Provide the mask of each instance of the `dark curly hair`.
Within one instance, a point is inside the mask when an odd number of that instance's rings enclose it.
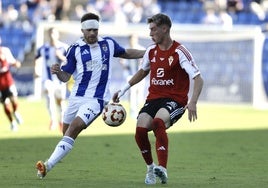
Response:
[[[100,18],[97,14],[91,13],[87,13],[83,15],[81,19],[81,24],[83,21],[90,20],[95,20],[99,21],[100,19]]]

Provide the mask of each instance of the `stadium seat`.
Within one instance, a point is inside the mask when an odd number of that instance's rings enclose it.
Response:
[[[20,5],[21,2],[17,0],[5,0],[1,1],[2,5],[2,9],[7,9],[8,6],[12,4],[12,6],[13,4],[15,8],[18,9]]]

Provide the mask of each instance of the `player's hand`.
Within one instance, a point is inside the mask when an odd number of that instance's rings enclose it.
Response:
[[[13,65],[17,68],[20,68],[21,66],[21,62],[19,61],[15,61],[17,62]]]
[[[185,106],[185,109],[188,109],[188,118],[190,122],[197,120],[197,113],[196,104],[194,103],[189,102],[187,106]]]
[[[113,102],[117,103],[121,102],[120,101],[119,97],[120,98],[119,96],[120,90],[115,93],[114,94],[112,98]]]
[[[118,99],[120,98],[125,94],[127,90],[131,87],[129,83],[128,83],[123,87],[124,88],[118,91],[114,94],[112,100],[113,98],[113,102],[117,103],[121,100]]]
[[[58,74],[56,73],[60,72],[60,65],[58,64],[54,64],[50,67],[52,68],[50,69],[52,74]]]

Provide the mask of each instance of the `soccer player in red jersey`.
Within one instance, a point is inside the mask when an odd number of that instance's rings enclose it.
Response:
[[[182,116],[187,108],[189,122],[197,120],[197,102],[203,86],[203,80],[200,72],[190,52],[181,44],[171,38],[170,31],[172,23],[169,17],[164,14],[160,13],[148,18],[147,23],[149,24],[150,34],[154,44],[148,47],[143,58],[142,66],[123,88],[114,94],[113,99],[114,102],[119,102],[119,98],[132,86],[139,82],[150,73],[150,80],[149,93],[145,103],[138,115],[135,139],[144,160],[147,165],[147,171],[145,179],[145,184],[156,184],[156,177],[159,177],[161,183],[163,184],[167,183],[168,176],[167,173],[168,149],[168,136],[165,130],[169,128]],[[155,147],[158,160],[158,165],[155,164],[152,157],[151,145],[148,136],[148,131],[153,131],[156,138],[156,142]],[[193,91],[191,96],[188,100],[188,96],[190,85],[190,79],[193,79]]]
[[[14,80],[10,71],[10,66],[14,66],[14,67],[18,68],[22,65],[21,64],[18,60],[16,60],[8,47],[0,46],[0,90],[1,94],[0,99],[3,104],[4,108],[4,111],[7,116],[9,120],[11,125],[10,127],[12,131],[17,131],[18,127],[17,128],[17,123],[20,124],[22,123],[22,119],[20,115],[17,111],[18,106],[17,91],[14,81]],[[1,38],[0,40],[0,45],[1,43]]]

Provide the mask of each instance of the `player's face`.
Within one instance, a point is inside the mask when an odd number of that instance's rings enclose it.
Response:
[[[150,31],[150,35],[152,39],[155,43],[156,44],[160,44],[163,42],[163,38],[165,37],[163,37],[165,34],[163,30],[163,27],[162,26],[158,26],[154,23],[150,23],[149,26]]]
[[[58,40],[59,38],[59,32],[57,30],[53,29],[51,32],[50,36],[51,38],[51,40]]]
[[[89,44],[93,44],[97,42],[98,40],[98,29],[82,29],[82,32],[87,43]]]

